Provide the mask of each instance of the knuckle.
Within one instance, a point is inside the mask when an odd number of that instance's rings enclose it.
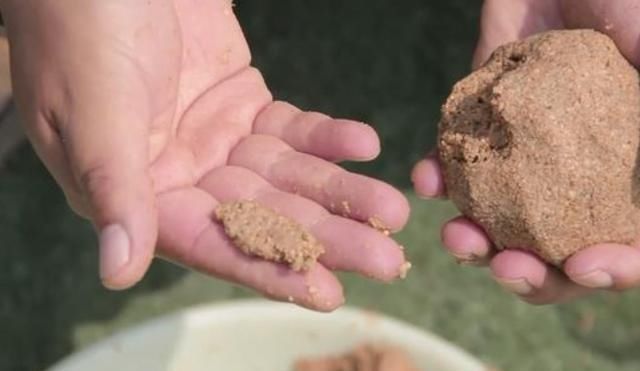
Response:
[[[81,188],[86,193],[90,195],[105,193],[113,184],[113,178],[105,166],[101,165],[96,165],[89,168],[81,173],[79,181]]]
[[[88,209],[79,197],[67,197],[67,203],[73,212],[79,216],[85,219],[90,219],[91,217],[90,213]]]

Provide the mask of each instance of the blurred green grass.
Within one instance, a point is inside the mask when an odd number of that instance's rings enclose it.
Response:
[[[254,62],[264,73],[277,98],[289,100],[305,108],[327,112],[337,116],[357,118],[372,124],[382,136],[384,153],[372,164],[349,165],[354,169],[386,179],[408,192],[413,208],[411,224],[398,236],[415,265],[408,279],[391,285],[376,284],[350,275],[343,275],[349,304],[384,311],[442,335],[502,370],[527,371],[594,370],[640,370],[640,354],[635,350],[640,341],[640,295],[635,292],[622,295],[601,295],[569,305],[536,307],[519,302],[492,284],[485,271],[457,265],[441,251],[438,234],[440,223],[456,212],[447,202],[417,200],[410,194],[408,174],[412,164],[433,142],[439,106],[455,80],[467,73],[477,25],[478,3],[461,0],[434,2],[407,0],[402,2],[362,0],[340,1],[241,1],[236,8],[254,53]],[[64,199],[27,145],[14,154],[0,176],[0,370],[38,370],[81,347],[118,330],[157,315],[198,303],[251,296],[246,290],[158,261],[140,285],[126,292],[115,293],[102,290],[97,279],[95,241],[89,226],[68,212]]]

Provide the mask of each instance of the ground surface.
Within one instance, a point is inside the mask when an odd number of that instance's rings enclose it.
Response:
[[[453,81],[466,73],[475,36],[477,4],[466,0],[438,1],[409,0],[401,2],[361,0],[298,1],[294,0],[262,1],[239,0],[237,8],[252,45],[256,65],[261,67],[278,97],[288,99],[302,106],[372,122],[384,139],[384,154],[376,163],[357,168],[393,182],[410,193],[408,175],[411,163],[432,143],[439,106]],[[115,294],[102,290],[96,277],[95,240],[88,226],[70,214],[59,192],[27,146],[22,148],[12,156],[0,176],[0,370],[22,371],[39,370],[67,354],[110,333],[159,314],[193,304],[251,296],[246,291],[161,262],[156,263],[144,281],[133,290]],[[441,251],[438,235],[439,224],[455,212],[448,203],[439,201],[425,202],[411,197],[414,218],[399,239],[407,248],[415,267],[406,281],[388,286],[345,275],[348,303],[384,311],[442,335],[504,371],[617,370],[640,370],[640,311],[640,291],[618,296],[600,296],[574,304],[550,307],[533,307],[519,302],[496,287],[482,270],[458,266]]]

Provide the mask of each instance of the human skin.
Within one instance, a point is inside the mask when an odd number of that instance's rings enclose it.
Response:
[[[442,231],[442,240],[448,252],[461,261],[481,266],[488,265],[495,280],[508,290],[518,295],[530,303],[545,304],[567,301],[600,289],[622,290],[640,286],[640,243],[634,245],[604,244],[588,247],[569,258],[564,265],[562,272],[548,265],[530,253],[520,250],[495,251],[490,240],[480,227],[463,217],[458,217],[444,224]],[[590,28],[598,30],[610,36],[624,56],[636,66],[640,66],[640,3],[634,0],[486,0],[482,11],[480,36],[473,62],[474,69],[480,66],[498,46],[543,31],[568,28]],[[446,193],[436,153],[417,163],[413,171],[412,178],[416,192],[423,197],[444,197]]]
[[[274,101],[259,71],[250,66],[250,52],[229,0],[178,0],[168,1],[127,0],[4,0],[0,5],[9,32],[15,97],[31,143],[77,213],[91,220],[99,233],[101,279],[107,288],[128,288],[142,278],[155,255],[199,271],[255,289],[265,295],[327,312],[344,303],[342,288],[332,271],[353,271],[372,278],[388,281],[398,276],[405,261],[401,249],[393,240],[363,222],[376,216],[394,232],[402,228],[408,219],[408,203],[400,192],[381,181],[347,172],[335,163],[341,160],[365,161],[375,158],[380,151],[379,140],[372,127],[354,121],[333,119],[320,113],[304,112],[287,103]],[[237,199],[253,199],[299,221],[325,245],[326,253],[308,273],[293,272],[283,266],[247,256],[231,245],[213,216],[217,203]],[[350,212],[340,209],[347,202]]]

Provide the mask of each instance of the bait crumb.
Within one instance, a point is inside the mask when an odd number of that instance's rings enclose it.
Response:
[[[303,359],[296,362],[294,368],[295,371],[418,371],[418,369],[405,351],[396,347],[368,344],[364,344],[357,347],[350,352],[342,355],[315,358]]]
[[[408,273],[412,266],[412,263],[407,261],[400,267],[400,273],[399,277],[402,279],[404,279],[406,278]]]
[[[344,216],[348,216],[351,215],[350,203],[349,205],[348,201],[342,201],[342,205],[343,211]]]
[[[319,256],[324,253],[324,247],[307,231],[299,223],[257,203],[252,201],[234,201],[218,205],[215,212],[218,219],[223,224],[225,232],[235,245],[247,255],[259,257],[270,261],[287,264],[295,271],[307,271],[315,264]]]
[[[438,150],[448,195],[462,213],[484,228],[498,249],[527,248],[554,265],[561,266],[568,257],[585,247],[602,243],[632,243],[637,236],[640,219],[640,183],[638,163],[640,120],[640,80],[637,71],[621,54],[609,37],[593,30],[567,30],[542,33],[498,48],[486,64],[456,84],[443,107],[438,136]]]
[[[471,253],[469,256],[463,257],[454,257],[455,261],[458,265],[475,266],[479,266],[485,263],[486,261],[486,257],[482,257],[476,254]]]
[[[219,60],[220,64],[225,65],[229,64],[231,58],[232,50],[230,47],[226,47],[228,48],[225,48],[221,55],[218,58],[218,62]]]
[[[315,296],[319,291],[315,286],[308,286],[308,292],[311,296]]]
[[[389,230],[386,226],[378,217],[374,216],[368,219],[367,222],[371,227],[379,231],[388,236],[390,234]]]

